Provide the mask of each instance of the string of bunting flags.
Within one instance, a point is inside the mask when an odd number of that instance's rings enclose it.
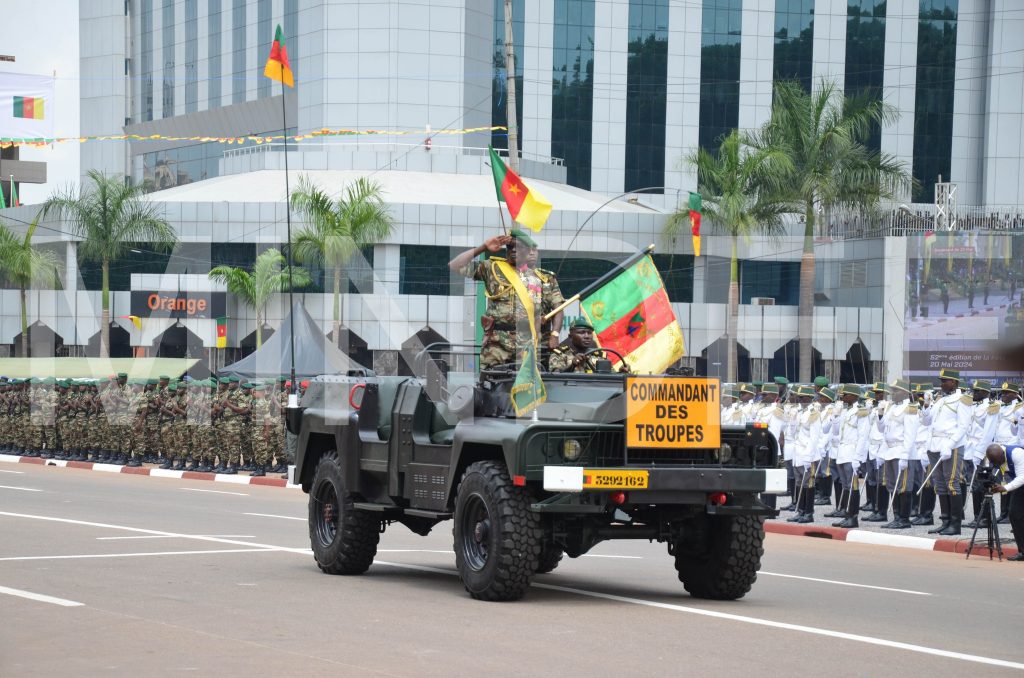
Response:
[[[213,142],[232,145],[243,145],[249,143],[258,145],[285,140],[286,135],[250,135],[225,137],[217,136],[182,136],[122,134],[123,135],[102,135],[77,137],[29,138],[8,138],[0,137],[0,149],[19,146],[43,146],[54,144],[72,142],[84,143],[92,141],[180,141]],[[450,136],[484,132],[507,131],[507,126],[485,126],[459,129],[387,130],[378,130],[330,129],[326,128],[299,135],[287,135],[287,141],[296,143],[313,139],[336,137],[385,135],[390,136]]]

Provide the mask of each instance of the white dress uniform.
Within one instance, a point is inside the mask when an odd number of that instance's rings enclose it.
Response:
[[[852,464],[858,466],[866,461],[868,452],[870,423],[869,412],[866,408],[855,405],[844,408],[833,423],[833,429],[836,439],[837,464]]]
[[[987,447],[993,442],[995,433],[999,422],[1000,405],[986,398],[972,404],[972,418],[966,440],[964,456],[965,461],[969,461],[973,464],[978,464],[984,459]]]
[[[938,464],[932,474],[933,486],[937,495],[941,497],[945,495],[960,496],[959,485],[962,471],[963,451],[972,418],[972,399],[956,390],[935,400],[923,415],[923,420],[931,427],[931,437],[928,444],[928,455],[932,465]]]
[[[907,401],[891,404],[877,424],[883,435],[883,444],[881,454],[884,461],[883,483],[889,491],[905,492],[914,485],[911,476],[914,472],[911,462],[916,459],[916,444],[920,419],[917,405],[912,401]]]
[[[993,442],[1006,446],[1020,443],[1019,419],[1024,417],[1024,402],[1017,400],[1007,404],[1003,404],[1000,409],[993,438]]]

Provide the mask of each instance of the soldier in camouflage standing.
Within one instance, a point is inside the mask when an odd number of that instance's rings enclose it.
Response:
[[[271,446],[273,439],[273,420],[271,412],[271,401],[267,396],[267,387],[260,382],[252,386],[252,398],[250,406],[250,420],[248,431],[254,464],[252,473],[253,477],[265,476],[268,462],[270,458]]]
[[[501,365],[517,363],[521,353],[533,339],[530,330],[529,313],[534,315],[534,326],[541,341],[541,314],[543,309],[557,306],[554,289],[549,285],[545,292],[546,276],[529,267],[529,250],[538,246],[530,236],[518,229],[513,229],[510,234],[490,238],[483,244],[460,254],[449,263],[449,268],[454,272],[484,283],[488,304],[480,323],[485,332],[480,357],[481,368],[486,369]],[[552,329],[544,342],[551,350],[559,344],[558,331],[562,322],[561,313],[553,319]],[[474,263],[474,257],[485,252],[497,254],[502,247],[506,247],[506,258],[492,257]]]

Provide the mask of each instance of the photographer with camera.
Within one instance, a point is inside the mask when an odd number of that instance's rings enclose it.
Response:
[[[993,492],[1006,492],[1009,505],[1009,519],[1018,550],[1017,554],[1007,559],[1013,561],[1024,561],[1024,492],[1020,488],[1024,487],[1024,447],[1017,445],[1008,445],[992,444],[987,448],[986,456],[992,467],[1002,470],[1005,484],[997,484],[992,487]]]

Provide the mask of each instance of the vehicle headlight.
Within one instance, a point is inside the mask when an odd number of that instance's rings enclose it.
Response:
[[[720,463],[727,463],[731,460],[733,456],[733,452],[731,447],[728,443],[723,443],[720,448],[718,453]]]
[[[562,456],[567,461],[573,462],[578,460],[582,453],[582,446],[578,440],[574,439],[567,439],[563,441],[562,450]]]

